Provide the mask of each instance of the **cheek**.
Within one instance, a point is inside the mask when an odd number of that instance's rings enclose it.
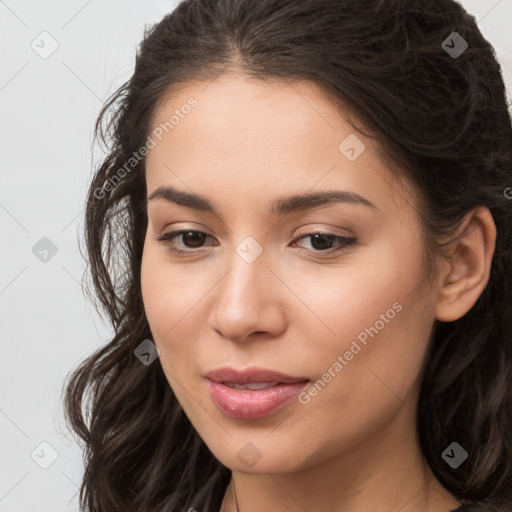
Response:
[[[322,322],[312,319],[324,333],[322,345],[326,354],[333,360],[333,355],[342,355],[351,350],[358,355],[347,353],[347,358],[363,362],[369,359],[373,363],[392,359],[394,355],[417,351],[421,352],[424,348],[423,336],[428,335],[428,326],[430,319],[428,290],[423,267],[422,249],[415,239],[392,234],[380,238],[379,243],[361,248],[358,252],[347,257],[340,266],[322,269],[322,275],[315,276],[310,272],[300,291],[300,296],[307,297],[308,306]],[[325,364],[327,360],[320,352],[316,358]],[[353,346],[354,340],[361,348]]]
[[[154,257],[153,252],[145,246],[141,264],[141,288],[144,307],[145,311],[152,333],[155,338],[160,338],[168,320],[169,307],[168,296],[172,293],[166,285],[167,276],[157,258]]]
[[[144,307],[153,335],[159,340],[169,338],[172,331],[179,324],[181,318],[185,319],[204,292],[205,282],[195,278],[193,274],[182,266],[176,265],[169,262],[164,251],[159,247],[154,247],[149,241],[149,245],[145,245],[141,265],[141,287]]]
[[[421,248],[415,244],[390,238],[381,243],[365,248],[343,260],[343,265],[314,271],[305,269],[300,274],[308,277],[294,281],[301,284],[298,294],[306,299],[309,309],[320,322],[325,333],[325,343],[336,348],[344,348],[340,341],[349,341],[376,323],[379,332],[389,331],[389,325],[401,325],[407,316],[407,325],[417,323],[422,316],[422,309],[426,295],[426,282],[423,275]],[[287,277],[287,282],[293,282],[293,268]],[[361,337],[364,342],[364,333]]]
[[[141,287],[145,313],[147,318],[152,335],[152,339],[160,351],[159,362],[169,384],[180,403],[189,411],[193,407],[193,403],[189,403],[191,391],[195,393],[191,380],[191,367],[195,357],[194,328],[193,317],[190,313],[200,294],[198,290],[194,291],[193,282],[185,276],[183,271],[169,263],[158,249],[145,246],[141,266]]]
[[[401,402],[397,398],[406,399],[415,387],[424,359],[433,320],[433,305],[424,276],[421,249],[418,245],[406,243],[400,247],[396,241],[377,247],[374,252],[368,251],[368,257],[353,265],[349,273],[344,271],[338,281],[332,278],[328,288],[323,288],[315,307],[324,311],[325,323],[331,327],[332,335],[324,338],[322,353],[313,356],[316,361],[317,376],[321,381],[317,387],[319,394],[325,395],[325,404],[329,403],[335,411],[341,406],[355,411],[362,403],[371,404],[375,411],[385,403],[392,409]],[[326,380],[329,390],[321,391]]]
[[[187,299],[183,295],[188,290],[176,282],[179,276],[174,267],[164,262],[157,248],[145,245],[141,266],[141,288],[144,308],[154,342],[160,350],[160,360],[165,371],[169,361],[175,360],[169,356],[185,345],[170,341],[175,339],[176,328],[179,324],[179,319],[186,314]]]
[[[218,279],[193,264],[187,265],[172,264],[164,250],[149,243],[144,249],[141,265],[141,288],[145,312],[154,342],[160,350],[160,361],[168,377],[174,376],[181,381],[189,379],[192,373],[196,373],[197,355],[200,350],[198,343],[204,338],[205,320],[204,311],[209,298],[208,293]],[[179,395],[177,388],[175,393]]]

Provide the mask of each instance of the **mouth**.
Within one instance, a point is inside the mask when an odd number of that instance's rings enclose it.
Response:
[[[266,417],[289,404],[292,398],[299,394],[302,389],[311,381],[305,377],[294,377],[270,370],[253,367],[242,371],[231,368],[223,368],[208,372],[205,376],[208,382],[208,390],[212,400],[219,410],[227,416],[237,419],[256,419]]]

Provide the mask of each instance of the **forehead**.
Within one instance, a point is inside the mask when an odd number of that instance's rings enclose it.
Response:
[[[159,137],[154,137],[156,144],[146,157],[146,178],[149,192],[162,185],[175,185],[205,195],[242,194],[243,198],[303,191],[315,188],[340,188],[361,192],[386,208],[386,203],[393,200],[395,185],[384,162],[379,158],[374,141],[357,133],[321,88],[311,81],[264,81],[234,74],[226,74],[209,81],[188,83],[164,97],[153,117],[151,133],[158,131]],[[361,154],[355,159],[349,159],[344,152],[347,139]]]
[[[314,143],[332,147],[340,137],[355,131],[345,122],[340,113],[319,86],[309,81],[286,81],[273,79],[266,81],[229,72],[211,81],[182,84],[178,90],[165,95],[153,117],[151,130],[164,125],[175,114],[172,124],[164,135],[170,139],[180,134],[184,137],[193,133],[195,139],[202,139],[204,145],[213,144],[220,151],[236,144],[245,154],[249,150],[264,146],[269,149],[274,146],[302,144],[308,146]],[[192,97],[197,105],[190,109],[186,106]]]

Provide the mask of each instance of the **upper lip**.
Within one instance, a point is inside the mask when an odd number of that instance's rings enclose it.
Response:
[[[230,382],[238,384],[274,382],[287,384],[292,383],[303,382],[309,380],[305,377],[295,377],[271,370],[257,367],[252,367],[242,370],[238,370],[234,368],[227,367],[223,367],[210,371],[204,375],[205,377],[214,382],[220,383],[225,382]]]

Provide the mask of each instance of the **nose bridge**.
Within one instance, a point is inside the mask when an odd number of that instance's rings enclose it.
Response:
[[[229,258],[230,271],[223,286],[223,291],[233,296],[232,300],[245,299],[246,303],[250,297],[257,294],[265,293],[265,289],[260,289],[264,281],[268,283],[271,273],[266,267],[271,264],[270,259],[271,247],[265,247],[257,240],[253,236],[247,235],[240,240],[233,248]],[[252,288],[253,293],[250,293]]]
[[[242,339],[256,331],[273,331],[280,328],[282,324],[282,311],[279,310],[278,283],[272,273],[267,267],[272,265],[268,258],[270,252],[264,251],[262,246],[252,237],[246,237],[236,247],[229,261],[230,269],[218,287],[213,307],[213,313],[212,317],[216,330],[222,332],[224,336],[235,339]]]
[[[219,295],[217,303],[232,310],[235,314],[237,310],[247,316],[250,308],[253,312],[259,309],[265,301],[265,296],[268,294],[271,274],[266,267],[269,262],[262,252],[257,256],[255,246],[247,242],[242,242],[236,248],[230,260],[230,271],[225,277],[224,281],[219,288]],[[262,286],[265,282],[268,286]]]

